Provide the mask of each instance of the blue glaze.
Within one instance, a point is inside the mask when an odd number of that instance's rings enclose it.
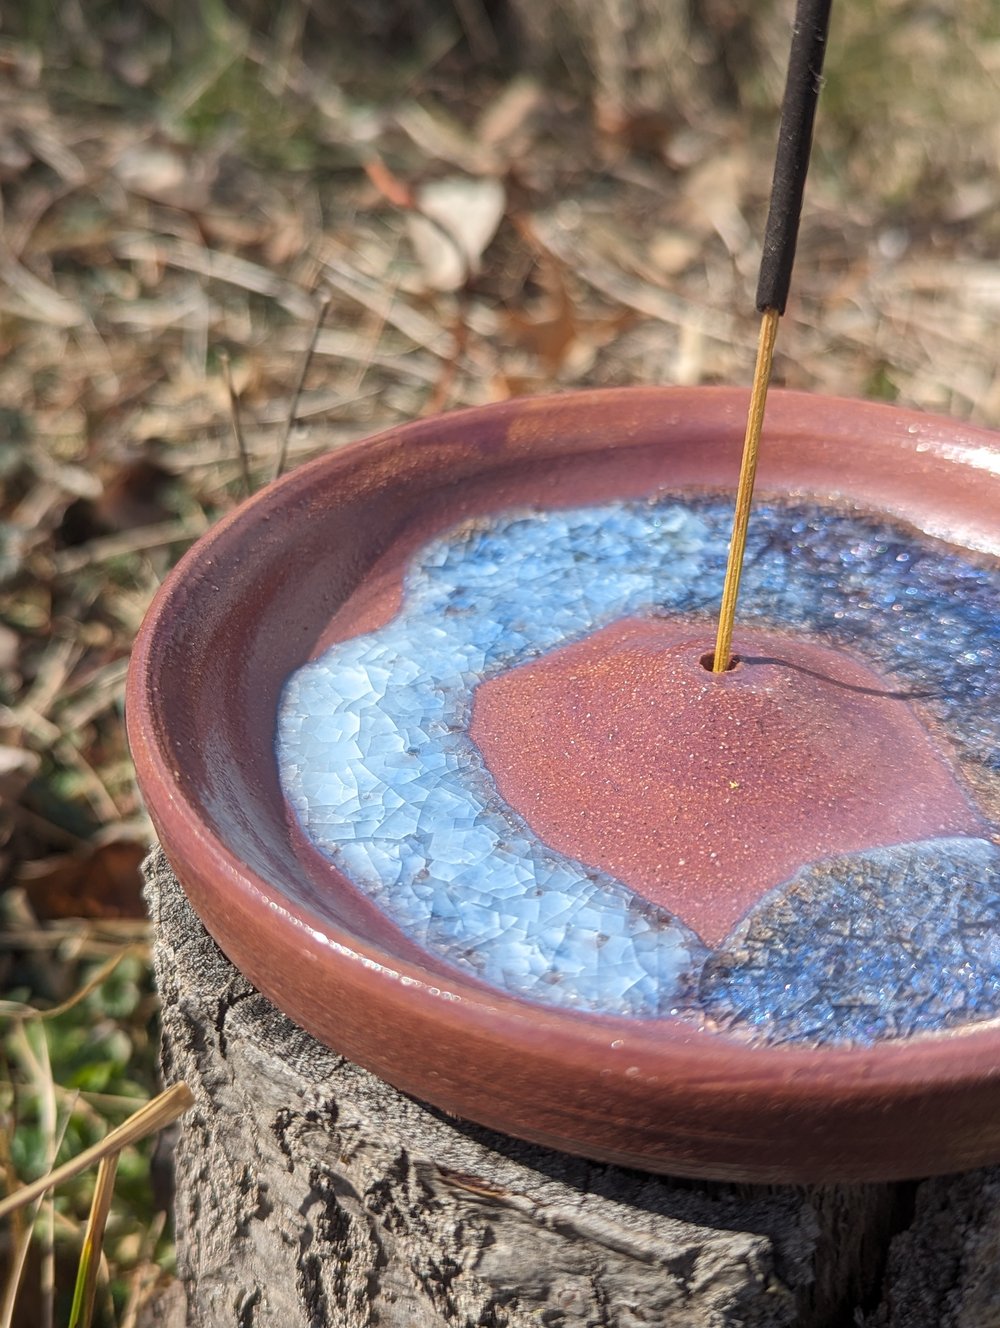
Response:
[[[948,901],[958,897],[990,923],[1000,909],[1000,852],[985,840],[938,840],[804,866],[793,881],[761,902],[718,951],[709,951],[688,927],[608,875],[565,857],[542,843],[500,797],[467,731],[476,683],[628,616],[714,613],[719,599],[731,513],[727,502],[662,499],[564,511],[506,513],[472,522],[421,549],[408,571],[401,613],[379,631],[341,643],[291,676],[280,709],[277,747],[282,784],[311,841],[408,934],[430,952],[514,995],[583,1011],[651,1017],[671,1014],[767,1041],[868,1042],[992,1016],[999,961],[992,939],[957,965],[963,929]],[[755,511],[740,604],[741,622],[798,630],[846,646],[926,693],[925,706],[947,727],[974,782],[994,786],[1000,765],[1000,575],[882,522],[805,507],[763,506]],[[848,915],[860,927],[848,961],[838,965],[833,921]],[[903,915],[932,897],[939,902],[914,940],[900,941]],[[929,1002],[921,995],[945,963],[953,975]]]
[[[774,1043],[798,1041],[871,1043],[878,1039],[952,1027],[1000,1014],[1000,854],[982,839],[948,838],[830,859],[802,870],[791,884],[768,895],[734,931],[723,950],[710,956],[702,972],[697,1005],[716,1027]]]

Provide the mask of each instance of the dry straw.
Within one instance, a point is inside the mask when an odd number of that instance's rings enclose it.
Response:
[[[188,1085],[182,1082],[169,1088],[150,1101],[107,1135],[105,1139],[37,1180],[21,1187],[0,1202],[0,1220],[31,1203],[51,1189],[74,1177],[106,1157],[119,1154],[124,1148],[134,1144],[170,1124],[193,1104],[194,1098]]]

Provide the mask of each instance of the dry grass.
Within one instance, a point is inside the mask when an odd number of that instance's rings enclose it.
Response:
[[[216,4],[178,8],[171,25],[151,0],[131,11],[67,3],[26,6],[0,44],[0,729],[0,855],[6,928],[0,952],[0,983],[20,999],[52,1007],[88,978],[123,939],[142,939],[135,870],[149,834],[122,735],[122,686],[129,647],[150,597],[182,549],[278,467],[423,413],[535,391],[599,384],[749,382],[756,328],[752,299],[769,176],[788,4],[761,6],[763,60],[724,107],[673,105],[661,120],[603,107],[599,130],[573,88],[495,68],[481,6],[422,6],[437,15],[420,42],[349,59],[322,4],[290,5],[270,32]],[[792,302],[779,340],[775,380],[802,389],[883,398],[1000,425],[997,343],[1000,221],[1000,47],[995,0],[965,0],[956,16],[909,0],[867,1],[836,12]],[[96,1137],[153,1088],[147,980],[134,977],[135,999],[119,1021],[88,1005],[97,1062],[121,1033],[139,1082],[128,1084],[122,1066],[72,1100],[39,1023],[19,1021],[7,1039],[3,1111],[33,1147],[0,1159],[9,1175],[41,1169]],[[464,253],[466,290],[438,289],[448,251],[415,249],[414,215],[432,208],[431,182],[458,176],[472,199],[504,186],[496,236]],[[88,1193],[39,1215],[29,1323],[52,1322],[65,1245],[78,1250]],[[108,1222],[129,1319],[155,1279],[160,1218],[146,1210],[131,1223],[113,1209]],[[44,1027],[79,1033],[80,1006]]]

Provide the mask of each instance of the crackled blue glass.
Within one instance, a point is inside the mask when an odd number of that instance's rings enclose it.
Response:
[[[767,896],[712,950],[678,918],[638,897],[622,882],[548,848],[501,798],[468,731],[476,684],[625,617],[713,614],[719,600],[732,511],[727,501],[662,498],[572,510],[507,512],[470,522],[419,550],[407,571],[402,609],[385,627],[339,644],[289,678],[280,707],[277,748],[282,785],[308,837],[354,884],[425,950],[515,996],[587,1012],[649,1017],[673,1016],[766,1042],[861,1043],[935,1030],[1000,1014],[1000,852],[991,840],[966,837],[925,841],[807,864],[792,880]],[[883,521],[809,506],[760,506],[754,514],[741,595],[741,622],[796,631],[853,649],[878,670],[917,685],[928,712],[948,730],[970,787],[995,799],[1000,783],[1000,573]]]

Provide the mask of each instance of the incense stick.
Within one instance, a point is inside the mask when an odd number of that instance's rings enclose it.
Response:
[[[779,317],[778,309],[766,309],[761,319],[757,355],[741,463],[728,559],[712,666],[713,672],[724,672],[731,665],[731,645],[758,460],[759,448]]]
[[[785,311],[794,260],[805,183],[809,164],[816,107],[820,88],[832,0],[798,0],[784,96],[755,306],[762,317],[722,600],[712,665],[713,673],[725,672],[731,665],[731,644],[749,522],[765,408],[779,318]]]

